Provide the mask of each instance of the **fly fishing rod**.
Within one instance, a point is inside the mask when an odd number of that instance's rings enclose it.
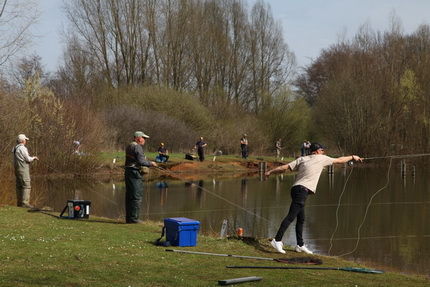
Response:
[[[257,257],[247,256],[235,255],[227,254],[211,253],[192,251],[179,250],[171,249],[167,249],[164,251],[175,252],[192,254],[207,255],[216,256],[229,257],[240,258],[249,259],[266,260],[279,262],[284,263],[297,264],[301,264],[318,265],[322,264],[322,260],[321,260],[317,258],[307,257],[285,258],[281,258],[275,259],[277,258]]]
[[[406,158],[417,157],[430,156],[430,153],[421,153],[423,154],[418,154],[400,155],[382,156],[375,157],[371,157],[363,158],[363,160],[373,160],[377,159],[394,158]]]
[[[300,267],[278,266],[226,266],[226,268],[240,268],[261,269],[301,269],[322,270],[336,270],[352,272],[365,273],[377,274],[381,274],[385,272],[381,270],[368,269],[355,267]]]
[[[419,157],[430,156],[430,153],[424,153],[420,154],[414,154],[400,155],[382,156],[370,157],[362,158],[363,161],[368,160],[388,159],[405,158]],[[354,165],[354,160],[353,162],[352,160],[348,162],[349,167],[350,166]]]

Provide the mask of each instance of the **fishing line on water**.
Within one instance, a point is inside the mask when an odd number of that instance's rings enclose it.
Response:
[[[229,200],[207,189],[200,186],[197,187],[202,190],[203,190],[212,195],[238,208],[252,215],[269,223],[270,223],[270,221],[263,217]],[[193,182],[188,180],[181,177],[175,173],[158,166],[156,166],[157,168],[165,173],[169,174],[185,182],[189,183],[193,185],[197,185]],[[77,182],[91,191],[97,194],[103,198],[115,204],[116,205],[118,205],[118,203],[104,196],[100,193],[96,191],[95,191],[88,186],[80,182]],[[61,174],[62,172],[55,168],[47,164],[42,162],[42,164],[46,165],[49,168],[56,172]]]
[[[212,195],[236,207],[252,215],[269,223],[271,223],[268,219],[264,218],[257,214],[225,198],[207,189],[200,186],[197,187],[202,190],[203,190]],[[158,166],[156,166],[158,169],[179,179],[193,185],[197,185],[195,183],[189,180],[183,178],[179,176],[175,173]]]
[[[77,183],[81,185],[81,186],[86,188],[92,192],[97,194],[101,197],[110,202],[116,205],[118,205],[118,203],[106,197],[102,194],[101,193],[94,190],[89,186],[80,182],[81,181],[77,181]],[[42,162],[38,161],[54,171],[60,174],[64,174],[65,173],[43,162]]]
[[[392,164],[392,161],[394,157],[390,157],[390,161],[387,173],[387,180],[386,184],[374,193],[371,197],[368,204],[367,205],[363,219],[357,230],[357,237],[356,244],[353,250],[349,252],[339,255],[333,256],[336,257],[343,257],[343,256],[351,254],[357,250],[359,243],[361,239],[361,229],[364,224],[365,220],[366,220],[369,209],[375,196],[377,196],[380,192],[388,187],[390,179],[390,172]],[[331,239],[330,240],[330,248],[331,250],[332,245],[332,241],[334,234],[333,234]],[[337,220],[336,227],[338,224],[338,218],[335,219]],[[345,185],[346,187],[347,182],[346,180]],[[340,204],[340,199],[339,201],[339,206]],[[329,251],[329,256],[330,254],[330,250]],[[351,172],[352,174],[352,169]]]
[[[396,158],[417,157],[422,156],[430,156],[430,152],[426,154],[398,155],[389,156],[373,157],[363,158],[364,160],[368,160],[389,158],[390,162],[387,174],[387,181],[386,185],[373,194],[368,204],[367,205],[364,217],[357,231],[357,240],[355,248],[350,252],[340,255],[334,257],[341,257],[355,252],[358,247],[361,237],[361,229],[364,223],[368,213],[371,203],[372,205],[373,198],[388,186],[390,178],[389,174],[391,169],[393,159]],[[272,224],[269,220],[239,205],[205,188],[198,186],[198,188],[248,213],[271,224]],[[339,211],[342,197],[346,189],[347,184],[351,175],[353,171],[353,167],[346,180],[342,191],[338,201],[336,212],[336,226],[334,231],[330,239],[330,247],[328,253],[330,254],[331,248],[332,250],[334,236],[338,228],[339,224],[339,220],[338,211]],[[175,173],[164,168],[157,166],[156,167],[160,170],[165,173],[177,178],[183,181],[191,184],[196,185],[195,183],[191,181],[181,177]],[[93,190],[90,187],[79,182],[83,186],[94,192],[109,201],[117,205],[119,204],[104,196],[100,193]],[[45,163],[44,164],[48,167],[55,171],[59,173],[64,173]]]
[[[353,164],[351,167],[351,170],[346,180],[342,191],[339,197],[335,215],[336,219],[336,225],[332,235],[330,239],[330,246],[328,252],[329,256],[333,245],[333,239],[336,232],[338,228],[339,224],[339,218],[338,214],[340,207],[341,200],[346,189],[347,184],[351,175],[353,171]]]

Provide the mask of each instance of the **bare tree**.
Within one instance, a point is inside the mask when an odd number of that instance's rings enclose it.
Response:
[[[170,87],[176,90],[194,93],[208,106],[230,104],[232,100],[246,110],[257,112],[270,102],[274,92],[289,81],[295,64],[295,57],[283,40],[281,26],[273,21],[270,6],[260,1],[253,7],[250,18],[242,0],[183,0],[179,1],[167,0],[150,0],[146,1],[130,0],[111,0],[107,1],[93,0],[72,0],[65,2],[67,15],[71,24],[70,37],[74,37],[85,51],[84,55],[94,63],[90,68],[101,75],[111,87],[157,85]]]
[[[251,108],[257,115],[270,102],[274,92],[278,90],[284,85],[288,83],[288,77],[295,65],[295,57],[293,53],[289,51],[288,47],[284,42],[282,34],[282,30],[279,23],[275,23],[271,11],[271,6],[259,0],[252,8],[251,17],[250,41],[251,45],[251,57],[252,61],[249,68],[251,80],[249,93],[252,104]]]
[[[363,154],[380,154],[418,152],[426,152],[429,147],[430,128],[428,110],[430,86],[428,82],[430,60],[430,27],[421,25],[413,35],[403,35],[400,22],[392,17],[390,31],[382,33],[373,31],[368,24],[363,25],[351,41],[341,42],[328,48],[307,68],[306,73],[298,82],[301,91],[312,105],[318,117],[316,120],[319,127],[334,140],[341,152],[358,151]]]
[[[10,60],[20,52],[22,51],[32,43],[33,36],[29,28],[34,24],[35,24],[40,15],[36,0],[16,0],[12,1],[2,0],[0,2],[0,67]]]
[[[161,70],[161,80],[164,86],[172,87],[176,90],[181,91],[189,89],[192,76],[191,71],[192,61],[189,46],[189,42],[196,28],[193,25],[197,13],[202,9],[198,2],[193,0],[181,1],[168,0],[159,2],[159,20],[160,28],[155,36],[157,39],[158,54],[157,55],[157,70]]]
[[[42,85],[46,85],[49,81],[50,73],[45,71],[45,69],[41,61],[41,57],[35,54],[31,54],[33,55],[23,57],[18,60],[16,64],[14,69],[11,70],[12,78],[18,87],[18,88],[22,89],[26,86],[26,82],[30,77],[34,77],[37,73],[39,75],[40,79]]]

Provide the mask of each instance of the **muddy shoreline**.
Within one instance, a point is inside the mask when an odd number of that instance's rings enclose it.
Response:
[[[234,178],[248,176],[257,176],[260,174],[259,161],[248,161],[226,162],[187,162],[160,164],[156,167],[150,167],[148,173],[144,175],[144,181],[150,181],[168,179],[200,180],[218,178]],[[94,177],[100,180],[106,181],[111,180],[123,180],[124,165],[110,165],[108,166],[103,166],[93,173],[88,175],[75,175],[75,177]],[[267,163],[267,170],[281,164],[271,163]]]

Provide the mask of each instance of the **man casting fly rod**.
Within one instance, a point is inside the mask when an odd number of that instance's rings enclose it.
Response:
[[[315,141],[310,147],[311,155],[301,157],[287,164],[278,167],[269,171],[265,175],[266,180],[273,172],[281,172],[287,170],[298,171],[296,180],[291,189],[291,196],[292,200],[288,214],[284,219],[281,224],[274,239],[271,241],[271,245],[280,253],[286,253],[283,247],[282,237],[291,223],[297,218],[296,225],[296,235],[297,245],[295,248],[296,252],[304,252],[310,254],[314,253],[304,245],[303,236],[303,226],[305,218],[305,205],[308,195],[316,193],[316,188],[323,168],[328,165],[346,163],[349,161],[362,161],[363,159],[356,155],[347,156],[336,158],[332,158],[324,155],[324,147]]]

